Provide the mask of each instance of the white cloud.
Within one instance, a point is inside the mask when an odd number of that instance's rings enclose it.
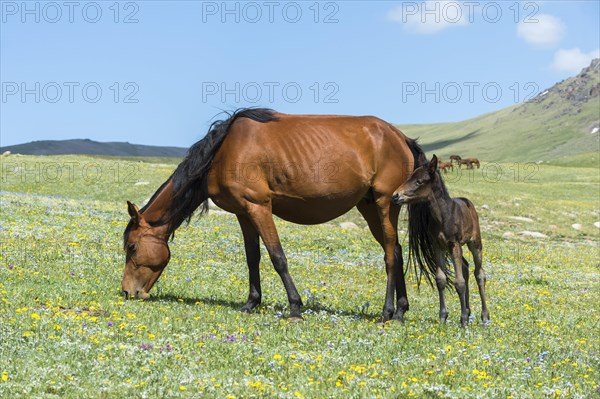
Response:
[[[433,34],[450,27],[457,26],[466,25],[468,20],[468,12],[461,6],[460,2],[448,0],[429,0],[422,2],[412,2],[404,3],[388,12],[388,18],[403,25],[404,29],[415,33],[424,34]]]
[[[550,47],[559,43],[566,33],[566,28],[562,21],[558,18],[548,14],[540,14],[535,16],[534,16],[532,21],[525,21],[519,23],[517,27],[517,34],[527,42],[537,46],[546,47]]]
[[[585,67],[589,65],[592,59],[596,58],[600,58],[600,49],[593,50],[587,53],[583,53],[579,48],[575,48],[571,49],[560,49],[555,53],[553,62],[551,66],[555,70],[561,72],[578,73]]]

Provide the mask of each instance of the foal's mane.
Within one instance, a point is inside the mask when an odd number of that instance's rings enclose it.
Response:
[[[450,197],[449,190],[448,192],[447,186],[446,186],[440,171],[438,170],[437,169],[434,175],[434,179],[433,184],[437,187],[438,187],[444,197]]]

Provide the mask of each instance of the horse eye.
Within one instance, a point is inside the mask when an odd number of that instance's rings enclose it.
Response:
[[[423,180],[420,179],[416,181],[416,185],[419,186],[421,186],[423,184]]]
[[[136,247],[135,244],[128,244],[127,248],[129,252],[135,252]]]

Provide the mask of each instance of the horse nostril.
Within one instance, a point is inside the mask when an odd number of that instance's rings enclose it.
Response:
[[[392,198],[393,202],[396,203],[399,201],[399,197],[400,197],[398,193],[395,193]]]
[[[122,290],[121,294],[127,299],[129,295],[128,296],[128,292],[126,290]]]

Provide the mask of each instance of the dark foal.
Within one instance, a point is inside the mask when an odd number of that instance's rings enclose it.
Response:
[[[404,204],[427,203],[430,215],[426,233],[430,237],[432,245],[432,254],[435,264],[435,278],[439,294],[441,322],[445,322],[448,314],[445,306],[444,289],[447,285],[446,266],[446,260],[449,255],[454,266],[455,272],[454,284],[460,299],[461,307],[461,325],[466,326],[470,315],[468,281],[468,263],[463,256],[462,245],[466,244],[473,255],[475,266],[474,274],[477,282],[482,303],[482,321],[489,322],[489,315],[486,303],[485,286],[486,279],[482,264],[482,244],[478,216],[474,206],[467,198],[451,198],[438,171],[438,158],[434,155],[431,161],[415,169],[410,178],[394,192],[392,199],[395,204]]]

